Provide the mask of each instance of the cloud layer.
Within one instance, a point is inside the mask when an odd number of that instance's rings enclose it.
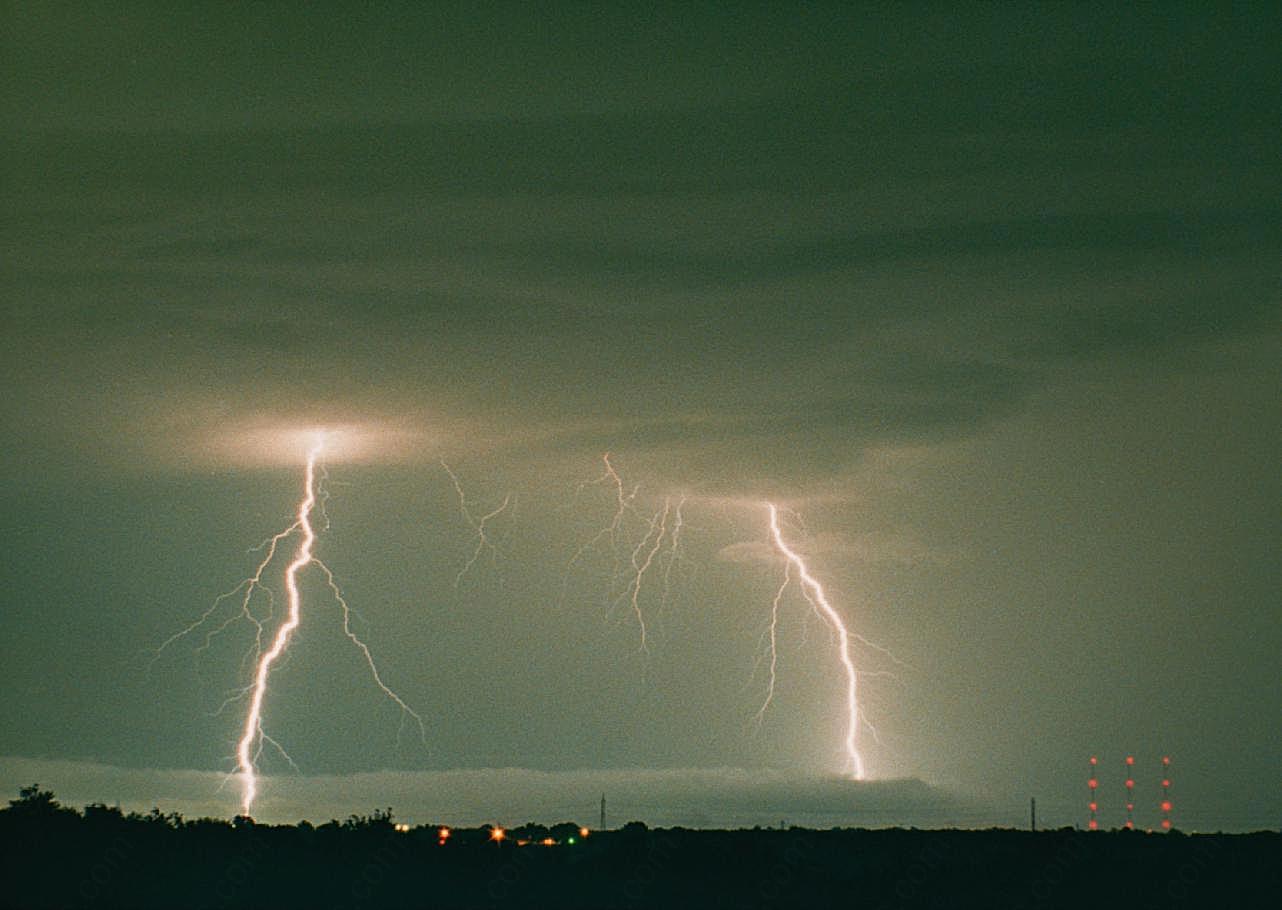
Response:
[[[836,778],[731,768],[549,772],[512,768],[422,772],[382,772],[327,776],[284,776],[264,778],[255,814],[261,821],[282,822],[306,819],[319,822],[391,806],[399,819],[420,825],[438,822],[459,825],[569,820],[596,826],[601,794],[607,797],[608,826],[615,827],[635,818],[653,826],[724,827],[774,826],[781,820],[808,827],[969,826],[991,823],[995,814],[957,796],[913,779],[857,783]],[[128,769],[88,763],[0,758],[0,787],[10,791],[35,781],[54,791],[64,804],[75,806],[104,801],[142,812],[154,806],[188,816],[226,816],[235,810],[236,781],[212,772]]]

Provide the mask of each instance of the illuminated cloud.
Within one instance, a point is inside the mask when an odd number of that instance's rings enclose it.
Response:
[[[225,466],[256,467],[283,465],[299,466],[307,461],[309,451],[318,446],[323,464],[391,464],[431,459],[434,444],[440,445],[427,430],[385,421],[343,422],[322,421],[306,422],[266,417],[262,417],[242,423],[209,428],[194,450]]]

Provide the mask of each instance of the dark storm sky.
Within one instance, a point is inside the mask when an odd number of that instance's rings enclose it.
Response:
[[[396,712],[372,692],[319,590],[268,709],[271,726],[307,774],[488,768],[790,768],[816,775],[840,768],[840,684],[829,640],[795,601],[785,610],[778,699],[757,730],[762,681],[752,662],[783,567],[769,558],[760,499],[770,495],[806,515],[797,539],[854,629],[893,650],[905,667],[865,653],[869,769],[983,793],[1004,808],[1034,793],[1076,822],[1085,755],[1175,755],[1187,817],[1209,827],[1276,824],[1282,739],[1279,421],[1282,176],[1278,15],[1263,4],[1226,11],[1171,4],[1140,12],[1066,5],[863,9],[669,5],[638,11],[568,7],[310,9],[6,4],[0,42],[3,149],[3,450],[0,753],[22,760],[76,759],[135,769],[227,769],[238,709],[210,716],[237,677],[243,633],[199,656],[173,648],[148,668],[148,653],[248,571],[246,548],[286,523],[299,489],[297,466],[255,463],[232,444],[247,426],[354,421],[405,428],[417,442],[363,464],[335,464],[324,556],[344,582],[387,677],[426,718],[429,749],[395,739]],[[647,590],[656,636],[643,660],[625,611],[609,608],[609,553],[565,569],[575,550],[611,519],[608,490],[570,497],[608,449],[648,513],[668,495],[690,494],[688,552],[666,606]],[[453,587],[472,546],[439,458],[454,464],[477,508],[515,492],[521,505],[496,523],[503,546]]]

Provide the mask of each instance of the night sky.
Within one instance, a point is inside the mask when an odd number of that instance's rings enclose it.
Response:
[[[1032,795],[1050,824],[1084,824],[1088,755],[1101,756],[1104,823],[1120,823],[1122,756],[1137,756],[1141,824],[1154,824],[1159,757],[1172,755],[1177,826],[1233,830],[1278,825],[1282,752],[1282,407],[1282,26],[1272,5],[914,6],[465,6],[104,5],[7,3],[0,14],[2,491],[0,507],[0,786],[41,782],[68,799],[234,814],[233,754],[243,706],[218,707],[247,678],[252,629],[235,623],[198,654],[203,632],[155,651],[254,568],[253,545],[289,524],[302,488],[302,453],[280,441],[302,427],[342,428],[359,446],[328,461],[328,523],[316,550],[336,574],[386,682],[423,716],[426,746],[370,679],[318,571],[304,572],[304,622],[272,680],[265,723],[300,768],[266,751],[263,816],[286,821],[392,804],[416,820],[541,811],[588,821],[607,786],[630,817],[699,823],[1021,823]],[[776,697],[765,714],[762,638],[785,567],[770,545],[765,500],[788,507],[787,532],[853,630],[895,656],[861,645],[862,749],[879,798],[842,781],[842,682],[832,635],[792,587],[781,600]],[[663,549],[637,600],[648,622],[648,655],[618,578],[653,515],[685,496],[680,552]],[[510,502],[487,526],[495,545],[458,578],[477,545],[442,459],[456,472],[474,517]],[[610,548],[615,489],[601,478],[605,452],[636,500]]]

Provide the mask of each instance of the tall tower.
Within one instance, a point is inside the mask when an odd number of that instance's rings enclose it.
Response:
[[[1089,798],[1088,807],[1089,813],[1088,830],[1093,831],[1098,830],[1097,809],[1098,811],[1097,792],[1098,783],[1097,772],[1098,759],[1093,754],[1089,759],[1089,773],[1088,784]]]
[[[1128,830],[1134,830],[1134,798],[1133,793],[1135,782],[1133,778],[1133,769],[1135,762],[1134,755],[1127,755],[1124,761],[1126,797],[1126,820],[1124,827]]]
[[[1162,831],[1170,831],[1172,826],[1171,817],[1172,805],[1169,792],[1171,784],[1169,773],[1171,761],[1170,756],[1162,756],[1161,800],[1160,807],[1162,815],[1161,824]]]

